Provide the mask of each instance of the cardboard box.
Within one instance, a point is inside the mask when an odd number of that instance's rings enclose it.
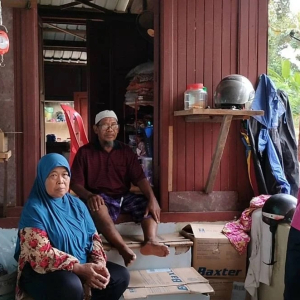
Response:
[[[208,224],[189,224],[182,229],[181,234],[192,239],[194,243],[193,248],[192,266],[203,276],[209,278],[226,278],[231,280],[240,278],[244,279],[246,275],[246,261],[247,257],[246,254],[240,255],[231,244],[226,236],[221,233],[224,225]]]
[[[209,281],[210,285],[214,288],[215,293],[210,296],[210,300],[246,300],[246,295],[247,293],[244,287],[244,282],[240,282],[224,279],[225,280],[219,279],[212,279]]]
[[[7,152],[8,150],[8,141],[7,137],[4,132],[2,132],[1,128],[0,131],[0,152]]]
[[[233,284],[233,281],[224,279],[225,280],[219,279],[211,279],[210,282],[210,284],[213,288],[215,293],[210,296],[210,300],[231,300],[231,296]]]
[[[132,271],[130,273],[130,282],[128,288],[123,295],[124,299],[138,299],[161,295],[181,295],[184,297],[188,294],[198,294],[213,293],[213,288],[209,285],[208,280],[201,276],[194,268],[188,267],[189,268],[159,269],[155,269]]]

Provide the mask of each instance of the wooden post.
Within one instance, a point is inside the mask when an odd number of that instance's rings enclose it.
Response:
[[[209,174],[208,177],[205,188],[205,193],[209,193],[212,192],[214,184],[217,174],[226,142],[231,123],[233,115],[224,115],[223,118],[217,144],[215,150],[210,168]]]

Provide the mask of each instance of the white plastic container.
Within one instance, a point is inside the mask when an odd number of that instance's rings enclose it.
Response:
[[[187,89],[184,94],[184,109],[187,110],[194,108],[194,109],[205,108],[206,108],[207,104],[207,95],[206,88],[202,86],[204,85],[201,83],[194,83],[196,84],[191,84],[187,86]]]

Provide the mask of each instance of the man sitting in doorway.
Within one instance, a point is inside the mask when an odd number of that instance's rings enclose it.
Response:
[[[118,119],[115,113],[109,110],[105,110],[96,115],[93,129],[98,138],[95,143],[89,143],[81,147],[76,154],[72,167],[71,189],[87,204],[98,231],[117,249],[122,256],[126,266],[135,260],[135,254],[126,244],[116,229],[114,224],[120,213],[130,213],[135,222],[141,222],[144,235],[144,242],[140,250],[143,255],[155,255],[160,257],[164,257],[168,255],[169,251],[168,247],[159,243],[156,238],[157,229],[157,225],[160,221],[160,208],[152,189],[144,174],[143,170],[136,155],[129,146],[116,140],[119,130]],[[129,192],[132,183],[139,187],[143,195],[136,195]]]

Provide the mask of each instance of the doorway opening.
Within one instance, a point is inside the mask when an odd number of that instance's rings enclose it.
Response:
[[[89,140],[92,141],[95,137],[92,130],[96,114],[101,110],[110,109],[115,111],[119,119],[120,129],[118,140],[127,143],[138,156],[148,179],[152,186],[157,179],[154,174],[158,174],[157,142],[158,124],[157,116],[158,99],[154,95],[154,90],[158,88],[159,83],[154,81],[154,70],[159,64],[155,63],[154,52],[154,20],[155,16],[153,0],[113,1],[104,1],[96,0],[87,2],[64,0],[58,5],[49,5],[43,0],[39,0],[38,13],[42,22],[43,68],[43,78],[45,89],[42,113],[42,120],[46,120],[43,135],[45,144],[49,143],[47,139],[55,139],[50,143],[56,143],[51,149],[46,144],[44,153],[51,151],[60,151],[68,158],[66,151],[71,136],[64,136],[66,125],[61,113],[60,104],[66,104],[72,106],[82,117]],[[58,142],[63,150],[58,150]]]

